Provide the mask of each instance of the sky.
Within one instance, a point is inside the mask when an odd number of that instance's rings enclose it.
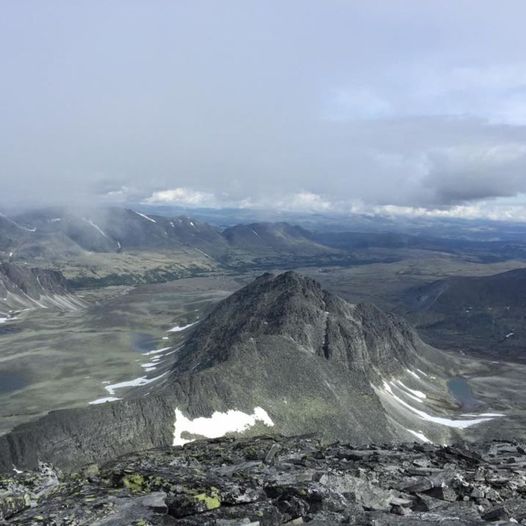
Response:
[[[526,220],[526,3],[522,0],[257,0],[45,0],[3,0],[0,21],[0,204],[141,203],[195,207],[275,208],[301,212],[362,212]]]

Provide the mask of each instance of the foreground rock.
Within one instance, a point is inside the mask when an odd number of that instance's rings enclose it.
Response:
[[[158,449],[124,456],[102,467],[91,465],[76,474],[64,475],[42,465],[39,472],[20,473],[13,477],[0,479],[0,515],[7,524],[90,525],[219,525],[223,526],[246,525],[303,524],[418,525],[422,524],[461,525],[526,523],[526,451],[520,443],[496,442],[480,445],[445,447],[411,444],[383,447],[371,446],[360,448],[338,443],[322,447],[314,438],[259,437],[239,440],[228,438],[190,443],[183,447]]]

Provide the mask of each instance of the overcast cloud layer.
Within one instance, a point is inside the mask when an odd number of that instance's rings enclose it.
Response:
[[[113,203],[138,202],[195,206],[281,207],[300,211],[376,211],[526,219],[526,38],[524,32],[526,4],[523,0],[355,0],[226,1],[112,0],[5,0],[0,21],[0,115],[0,175],[2,203],[92,202]]]

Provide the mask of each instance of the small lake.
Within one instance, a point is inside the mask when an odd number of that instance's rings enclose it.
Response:
[[[133,333],[131,336],[131,345],[134,351],[141,353],[145,353],[152,350],[157,348],[157,338],[150,334],[144,333]]]
[[[475,397],[469,384],[465,378],[458,376],[450,379],[447,384],[449,392],[453,396],[460,406],[463,411],[472,411],[478,409],[482,403]]]
[[[12,324],[0,324],[0,335],[5,334],[10,334],[18,332],[20,332],[21,328]]]
[[[10,371],[0,371],[0,394],[6,394],[22,389],[28,385],[27,381],[22,374],[16,372]]]

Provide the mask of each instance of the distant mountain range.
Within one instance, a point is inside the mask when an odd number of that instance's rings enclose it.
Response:
[[[38,255],[44,255],[51,250],[62,250],[74,253],[80,250],[99,252],[118,252],[128,250],[176,249],[187,248],[196,249],[211,257],[221,260],[228,256],[229,251],[238,250],[256,254],[270,254],[284,252],[290,254],[313,255],[323,253],[337,253],[338,251],[315,242],[306,230],[283,223],[258,223],[236,226],[222,230],[186,216],[172,218],[156,215],[149,215],[129,209],[117,208],[108,208],[81,212],[58,209],[49,209],[24,214],[15,218],[0,217],[0,249],[12,257]]]
[[[456,238],[449,235],[443,237],[395,232],[342,231],[334,227],[336,231],[312,231],[284,222],[273,223],[263,222],[234,225],[223,229],[187,216],[170,217],[123,208],[74,209],[52,208],[28,212],[12,217],[0,215],[0,251],[6,258],[49,257],[61,253],[73,256],[86,251],[98,253],[115,253],[132,250],[194,250],[209,258],[225,263],[237,263],[240,256],[262,257],[281,256],[309,258],[323,256],[338,258],[347,256],[353,251],[374,248],[396,249],[409,248],[452,253],[469,253],[482,260],[502,259],[526,256],[526,244],[518,237],[508,240],[470,238],[463,235]]]
[[[406,250],[422,250],[452,254],[482,262],[526,258],[526,245],[516,233],[502,235],[505,239],[479,236],[478,230],[472,238],[462,235],[441,237],[397,232],[343,231],[343,226],[333,225],[334,231],[327,231],[327,225],[311,223],[313,230],[283,222],[262,222],[242,224],[220,228],[187,216],[170,217],[131,209],[113,207],[84,209],[48,208],[8,217],[0,214],[0,260],[44,268],[61,270],[72,287],[79,288],[159,282],[217,271],[268,270],[309,266],[351,265],[379,262],[393,262],[403,258]],[[354,226],[359,229],[363,223]]]
[[[311,235],[311,239],[338,250],[349,251],[379,248],[388,249],[413,249],[471,256],[482,262],[502,261],[502,260],[526,257],[526,242],[524,236],[510,239],[499,239],[499,236],[469,236],[460,230],[455,234],[451,232],[441,238],[436,234],[410,234],[393,231],[380,232],[338,231],[331,232],[323,231]]]
[[[0,439],[0,468],[6,470],[35,465],[37,460],[50,461],[66,469],[95,460],[101,461],[126,452],[167,445],[180,445],[200,437],[265,433],[297,434],[313,433],[325,440],[344,439],[357,443],[411,441],[442,443],[455,437],[462,429],[488,423],[498,415],[462,415],[445,387],[453,364],[448,356],[424,343],[402,319],[365,304],[353,305],[326,291],[315,281],[292,272],[277,275],[265,274],[216,305],[205,319],[195,326],[186,328],[188,334],[183,346],[163,348],[153,352],[166,357],[166,368],[129,385],[140,385],[121,401],[111,389],[111,396],[88,408],[56,411],[36,422],[22,425]]]

